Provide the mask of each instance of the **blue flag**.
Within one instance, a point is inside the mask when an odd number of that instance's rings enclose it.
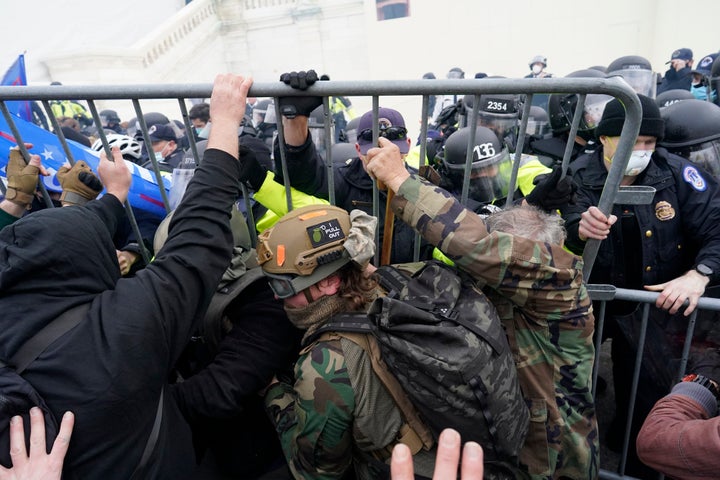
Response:
[[[31,122],[27,122],[21,119],[15,119],[14,123],[24,143],[33,143],[30,153],[40,155],[42,163],[49,172],[50,176],[42,178],[47,190],[54,192],[61,192],[60,183],[56,176],[57,171],[66,163],[67,158],[58,137]],[[146,212],[160,219],[166,215],[158,183],[153,172],[125,160],[132,174],[132,184],[128,197],[132,207]],[[17,142],[3,116],[0,114],[0,176],[5,178],[10,148],[16,146]],[[73,159],[85,161],[93,171],[97,172],[99,161],[99,153],[81,144],[71,140],[67,140]],[[171,174],[162,174],[167,195],[171,184]]]
[[[12,64],[3,77],[0,85],[6,85],[15,86],[20,85],[24,86],[27,85],[26,73],[24,59],[24,54],[21,54],[16,61]],[[23,119],[28,121],[32,121],[31,105],[29,101],[8,101],[6,104],[10,113]]]

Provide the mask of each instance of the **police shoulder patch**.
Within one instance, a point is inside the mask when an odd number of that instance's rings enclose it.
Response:
[[[705,191],[707,188],[707,184],[704,178],[700,172],[693,166],[686,166],[683,170],[683,179],[689,184],[697,191]]]

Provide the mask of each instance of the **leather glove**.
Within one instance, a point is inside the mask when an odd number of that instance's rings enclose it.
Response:
[[[240,174],[239,180],[250,186],[253,190],[258,191],[261,187],[266,177],[266,169],[260,164],[254,151],[246,146],[241,144],[239,148]]]
[[[61,167],[57,173],[57,177],[63,190],[61,197],[62,204],[77,205],[82,205],[96,198],[103,189],[103,185],[99,179],[84,161],[78,161],[72,168],[65,166]]]
[[[316,108],[322,104],[322,97],[318,96],[308,96],[304,97],[279,97],[279,104],[282,115],[290,119],[294,118],[298,115],[307,116]],[[280,80],[294,89],[305,90],[319,80],[317,73],[313,70],[306,71],[282,73]],[[323,75],[322,80],[329,80],[329,76]]]
[[[688,364],[688,373],[696,373],[712,380],[720,385],[720,349],[716,348],[707,348],[691,355]]]
[[[545,211],[553,211],[558,209],[567,204],[575,204],[577,197],[577,186],[573,179],[569,170],[566,175],[561,180],[562,169],[562,165],[556,165],[550,173],[538,175],[533,181],[535,188],[525,198],[529,204],[536,206]]]
[[[10,150],[7,168],[7,189],[5,199],[15,204],[25,208],[29,208],[32,202],[38,181],[39,168],[38,167],[25,162],[21,152],[16,147]]]

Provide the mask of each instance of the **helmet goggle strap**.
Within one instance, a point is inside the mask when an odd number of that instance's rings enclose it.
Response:
[[[380,123],[378,135],[392,141],[397,140],[403,140],[407,138],[407,129],[403,127],[389,126],[384,123]],[[365,129],[357,134],[357,139],[372,143],[373,137],[372,129]]]

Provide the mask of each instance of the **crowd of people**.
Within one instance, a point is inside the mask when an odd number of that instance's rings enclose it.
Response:
[[[37,332],[80,305],[78,324],[43,349],[21,374],[46,401],[49,414],[62,421],[49,453],[37,447],[45,433],[41,412],[33,408],[26,423],[14,416],[8,426],[11,450],[0,453],[0,478],[59,478],[61,472],[80,478],[190,478],[209,457],[222,473],[239,478],[412,478],[413,473],[442,480],[456,477],[462,438],[453,430],[425,435],[432,418],[411,416],[381,380],[369,350],[341,335],[315,337],[315,332],[342,314],[374,311],[378,300],[395,294],[378,282],[377,264],[443,263],[468,278],[483,296],[482,317],[500,323],[524,406],[511,412],[523,441],[515,455],[497,458],[493,441],[464,445],[461,469],[463,479],[485,478],[598,479],[601,439],[615,450],[627,424],[632,442],[625,473],[645,479],[660,472],[679,478],[711,477],[716,470],[720,354],[711,339],[695,347],[686,378],[673,388],[671,364],[675,345],[660,335],[644,357],[632,419],[628,411],[642,305],[633,302],[609,301],[602,338],[596,339],[595,311],[585,283],[608,283],[618,287],[659,292],[651,320],[671,331],[696,309],[699,299],[720,277],[720,114],[713,78],[720,75],[716,53],[703,58],[694,69],[692,50],[681,48],[671,54],[671,69],[659,80],[646,58],[631,56],[569,74],[570,79],[622,76],[638,95],[643,114],[620,185],[654,187],[650,204],[618,204],[605,213],[597,205],[614,161],[627,111],[620,101],[605,95],[587,95],[575,138],[570,138],[578,95],[556,94],[534,97],[525,142],[519,144],[524,95],[494,94],[434,97],[427,139],[411,141],[404,116],[388,105],[356,117],[347,98],[333,97],[330,114],[336,127],[330,152],[325,151],[322,98],[312,94],[312,85],[324,79],[312,70],[284,73],[280,81],[305,94],[269,99],[249,99],[250,77],[218,75],[209,103],[195,104],[189,111],[192,133],[159,112],[144,115],[147,138],[137,122],[125,124],[112,109],[100,113],[113,159],[109,159],[101,140],[86,143],[101,154],[97,173],[81,161],[57,174],[63,190],[55,208],[43,208],[36,191],[38,177],[47,174],[38,156],[12,151],[7,169],[7,192],[0,204],[0,358],[7,363]],[[125,160],[165,172],[188,167],[187,156],[200,155],[181,202],[166,220],[139,218],[141,238],[131,229],[123,206],[131,184]],[[607,438],[600,439],[592,382],[596,342],[611,338],[617,414]],[[589,279],[583,279],[582,254],[589,240],[602,241]],[[56,107],[77,134],[83,116],[75,102]],[[532,57],[528,78],[548,78],[546,57]],[[511,187],[512,157],[522,151],[516,185]],[[570,170],[561,166],[568,141],[572,145]],[[465,72],[455,66],[446,76],[462,82]],[[477,125],[468,125],[474,102],[478,101]],[[145,263],[139,249],[148,248],[155,258]],[[277,121],[282,122],[283,142],[276,138]],[[249,228],[260,234],[255,245]],[[487,423],[512,421],[501,416]]]

